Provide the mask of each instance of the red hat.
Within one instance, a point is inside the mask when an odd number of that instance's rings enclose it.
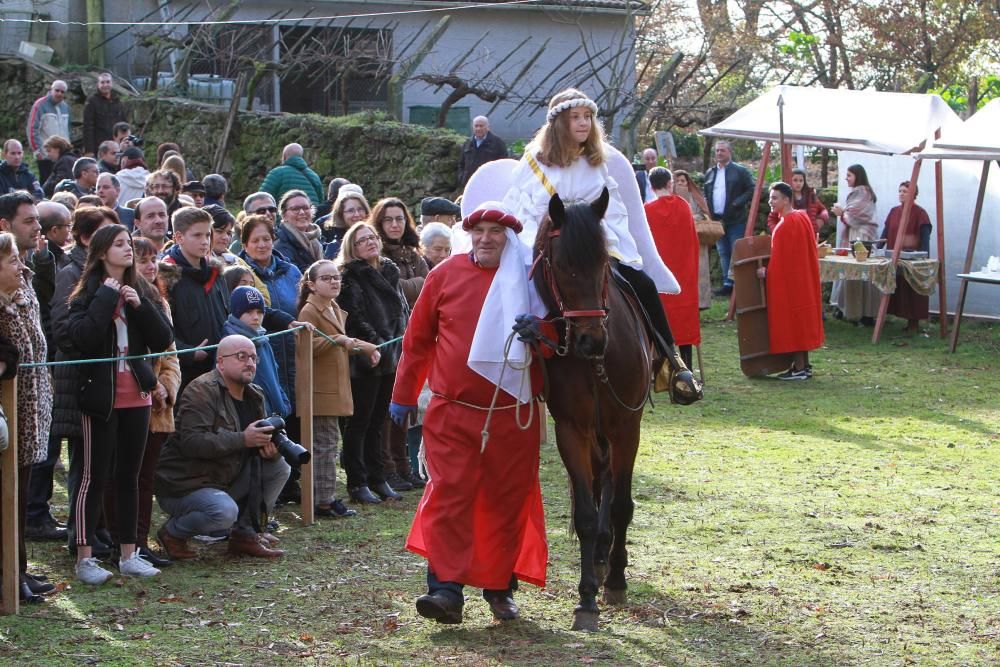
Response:
[[[500,206],[497,202],[486,202],[463,219],[462,228],[466,231],[471,231],[474,226],[480,222],[494,222],[510,228],[516,233],[520,233],[523,228],[521,223],[515,216],[504,210]]]

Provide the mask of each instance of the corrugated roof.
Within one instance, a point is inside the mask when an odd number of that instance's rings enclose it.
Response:
[[[649,11],[649,0],[540,0],[539,2],[528,5],[549,8],[580,9],[592,8],[594,9],[615,10],[623,12],[630,9],[634,12],[644,13]],[[471,2],[455,1],[446,4],[492,4],[501,3],[508,0],[471,0]]]

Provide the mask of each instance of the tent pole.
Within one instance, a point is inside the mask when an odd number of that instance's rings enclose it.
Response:
[[[948,336],[945,252],[944,222],[943,187],[943,166],[941,160],[936,160],[935,167],[936,207],[937,227],[937,252],[939,264],[938,269],[938,277],[940,336],[943,340]],[[935,139],[940,138],[940,129],[935,134]]]
[[[970,234],[966,257],[963,267],[963,273],[969,273],[971,269],[984,202],[990,164],[990,160],[984,160]],[[952,326],[950,352],[954,353],[957,347],[960,325],[969,282],[962,278],[955,316]]]
[[[766,141],[763,148],[762,157],[759,168],[759,172],[750,209],[745,227],[744,238],[749,238],[753,236],[755,227],[756,219],[759,210],[760,198],[770,157],[770,151],[772,146],[772,142]],[[730,296],[730,302],[726,320],[731,322],[734,318],[735,308],[735,289]]]
[[[903,204],[900,227],[895,240],[891,259],[893,270],[897,267],[905,230],[914,203],[916,187],[910,187],[906,198]],[[888,305],[891,295],[882,293],[875,327],[872,338],[872,343],[878,343],[886,317]],[[916,186],[923,160],[918,158],[915,161],[910,180],[911,186]]]

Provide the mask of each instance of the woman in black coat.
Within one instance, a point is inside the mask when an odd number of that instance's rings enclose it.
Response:
[[[124,359],[112,362],[93,363],[80,366],[78,399],[83,416],[83,445],[71,457],[71,466],[82,466],[81,483],[73,497],[77,554],[76,576],[87,584],[102,584],[113,575],[93,559],[88,537],[100,512],[104,486],[112,471],[117,500],[117,516],[121,557],[118,569],[123,576],[152,576],[160,573],[135,550],[137,519],[137,483],[151,413],[151,394],[158,380],[148,359]],[[131,237],[126,227],[112,224],[97,231],[91,239],[85,269],[70,299],[68,331],[83,359],[126,357],[163,352],[174,339],[170,323],[159,307],[154,289],[134,270]]]
[[[54,164],[51,172],[42,187],[46,197],[51,198],[57,185],[65,179],[73,179],[73,166],[79,157],[72,149],[72,144],[64,137],[54,135],[46,140],[43,145],[43,149]]]
[[[405,303],[399,290],[399,268],[390,260],[381,255],[381,244],[377,230],[364,223],[357,223],[350,228],[344,236],[337,262],[342,274],[342,290],[336,301],[347,314],[346,331],[348,336],[379,345],[402,336],[407,316]],[[401,498],[385,480],[381,453],[382,431],[387,414],[401,348],[401,342],[395,342],[380,349],[381,360],[374,368],[367,364],[367,358],[354,357],[351,363],[351,379],[354,413],[346,419],[343,440],[343,466],[346,472],[349,496],[355,502],[376,504],[381,500]]]

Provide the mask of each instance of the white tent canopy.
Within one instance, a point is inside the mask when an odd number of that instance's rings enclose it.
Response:
[[[939,96],[933,95],[800,87],[782,85],[774,88],[737,111],[716,126],[700,131],[703,135],[775,142],[780,141],[778,98],[782,98],[784,111],[784,138],[786,144],[798,144],[842,150],[890,155],[907,154],[919,148],[921,143],[932,138],[935,131],[961,127],[961,120]]]
[[[961,125],[942,133],[941,138],[934,141],[931,147],[919,153],[916,157],[926,159],[1000,160],[1000,98],[991,101]]]

